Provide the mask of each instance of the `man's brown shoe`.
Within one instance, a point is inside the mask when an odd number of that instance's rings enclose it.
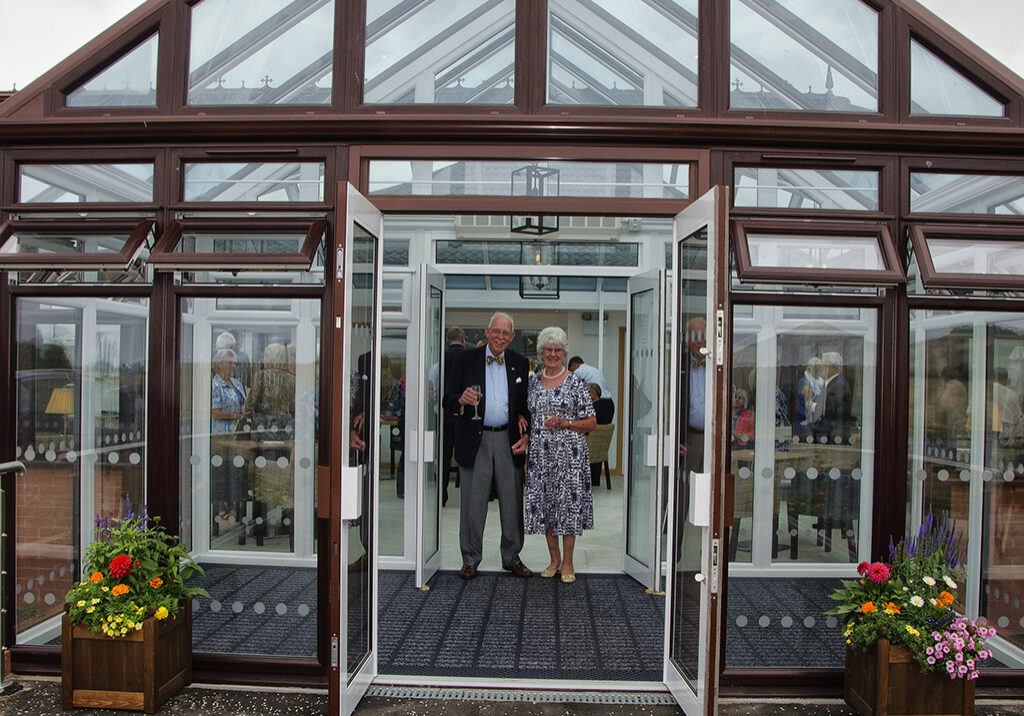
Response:
[[[474,579],[477,575],[477,567],[464,564],[458,573],[460,577],[465,580],[469,580]]]
[[[522,561],[518,561],[514,564],[510,565],[503,565],[503,569],[511,572],[517,576],[525,578],[530,578],[534,573],[524,565]]]

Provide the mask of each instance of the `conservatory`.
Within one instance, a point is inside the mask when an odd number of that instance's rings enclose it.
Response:
[[[1024,173],[1024,82],[912,0],[150,0],[30,85],[0,102],[0,341],[2,458],[24,462],[27,474],[3,476],[8,524],[3,635],[17,673],[57,673],[60,663],[60,614],[98,516],[118,512],[126,497],[174,528],[206,571],[194,606],[193,661],[197,680],[326,687],[333,712],[349,713],[371,685],[481,686],[671,692],[687,714],[713,713],[720,694],[840,694],[845,646],[827,594],[932,514],[951,520],[964,542],[967,573],[957,606],[999,630],[977,688],[989,694],[1020,685],[1024,659]],[[489,520],[480,579],[459,580],[459,476],[443,449],[451,430],[440,409],[447,345],[462,335],[475,344],[495,310],[515,317],[514,349],[536,362],[539,330],[565,328],[570,353],[602,373],[615,413],[595,456],[595,528],[579,538],[575,585],[516,579],[498,570],[496,513]],[[548,559],[542,538],[528,535],[522,560],[533,567]],[[843,414],[823,416],[823,393],[843,384]]]

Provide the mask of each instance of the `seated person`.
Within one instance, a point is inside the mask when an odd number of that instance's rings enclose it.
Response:
[[[600,386],[596,383],[590,383],[588,386],[589,393],[597,416],[597,425],[610,424],[614,418],[614,403],[610,398],[602,397],[603,392]]]

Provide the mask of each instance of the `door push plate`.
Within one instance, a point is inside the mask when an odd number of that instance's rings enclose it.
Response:
[[[710,571],[711,573],[709,588],[711,594],[717,594],[719,590],[719,577],[720,569],[719,565],[720,555],[720,539],[714,537],[711,541],[711,553],[710,557],[711,567]]]
[[[716,311],[715,324],[715,364],[721,367],[724,363],[725,324],[724,310],[720,309]]]

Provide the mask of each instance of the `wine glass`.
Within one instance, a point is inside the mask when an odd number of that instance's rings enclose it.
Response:
[[[472,420],[482,420],[478,413],[478,404],[483,395],[481,391],[481,387],[478,383],[473,385],[469,386],[476,394],[478,403],[474,405],[474,415]]]

